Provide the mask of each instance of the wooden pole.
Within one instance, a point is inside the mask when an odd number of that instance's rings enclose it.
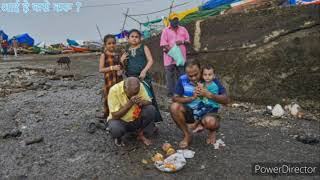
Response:
[[[174,0],[172,0],[172,1],[169,12],[167,19],[169,24],[168,25],[169,27],[170,23],[170,19],[169,19],[171,12],[172,14],[172,9],[174,4]]]
[[[172,0],[172,1],[170,8],[169,15],[168,18],[172,12],[173,4],[174,4],[174,0]]]
[[[99,28],[97,24],[96,23],[96,27],[100,37],[101,41],[102,43],[103,41],[102,36]]]
[[[126,16],[139,24],[139,31],[141,31],[142,27],[142,23],[136,19],[132,17],[129,15]]]
[[[141,22],[134,18],[128,15],[126,16],[139,24],[141,24]]]
[[[151,26],[149,23],[149,29],[150,37],[151,35]],[[148,24],[150,21],[150,20],[148,16],[147,15]]]
[[[121,35],[123,35],[123,33],[126,22],[128,16],[129,10],[129,9],[128,7],[126,12],[125,17],[121,31]]]

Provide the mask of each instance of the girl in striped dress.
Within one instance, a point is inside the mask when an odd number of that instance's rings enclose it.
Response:
[[[105,82],[103,89],[104,97],[104,116],[106,119],[109,115],[109,111],[107,99],[109,91],[110,88],[115,84],[121,81],[122,81],[122,72],[123,72],[119,57],[120,56],[115,53],[116,49],[116,39],[114,35],[108,35],[104,36],[104,42],[105,48],[104,53],[101,54],[100,59],[99,68],[99,72],[104,74],[104,78]]]

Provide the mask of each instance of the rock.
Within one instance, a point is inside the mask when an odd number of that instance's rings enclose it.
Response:
[[[272,108],[273,110],[272,106],[267,106],[267,112],[268,110],[271,114],[272,112]]]
[[[78,87],[75,85],[71,85],[69,88],[72,90],[76,89]]]
[[[39,92],[36,96],[38,98],[44,96],[46,93],[43,91]]]
[[[296,139],[299,135],[293,135],[292,137]]]
[[[74,76],[73,79],[73,80],[78,81],[84,78],[80,75],[78,74]]]
[[[302,112],[298,112],[296,117],[300,119],[304,118],[305,116],[306,115]]]
[[[98,90],[96,93],[96,95],[101,95],[102,94],[102,90]]]
[[[51,89],[50,88],[50,86],[46,85],[42,88],[45,90]]]
[[[66,116],[70,115],[69,114],[69,112],[65,111],[64,114]]]
[[[17,129],[14,129],[9,132],[4,133],[2,136],[3,139],[13,138],[16,137],[20,137],[22,133],[21,131]]]
[[[240,104],[234,103],[230,106],[234,107],[232,108],[236,108],[240,106]]]
[[[233,104],[232,105],[233,108],[238,108],[249,109],[249,107],[247,105],[240,103],[241,104],[235,103]]]
[[[97,128],[96,124],[93,122],[89,123],[89,124],[87,128],[87,132],[91,134],[95,133],[95,132]]]
[[[313,116],[315,115],[309,114],[304,114],[302,118],[305,120],[312,121],[318,121],[317,117]],[[298,116],[299,118],[299,113]]]
[[[39,122],[43,120],[42,118],[39,118],[35,121],[38,122]]]
[[[45,85],[47,81],[46,79],[42,79],[37,82],[39,85]]]
[[[42,88],[38,85],[35,85],[27,87],[24,89],[29,90],[36,90],[40,88]]]
[[[104,113],[102,112],[96,112],[95,115],[96,118],[102,119],[106,118],[104,116]]]
[[[47,68],[46,73],[50,75],[54,75],[56,73],[55,69],[48,69]]]
[[[43,137],[34,137],[36,138],[31,138],[24,141],[25,143],[25,145],[29,145],[42,142],[44,139]]]
[[[62,78],[60,76],[56,75],[52,76],[49,76],[49,80],[60,80]]]
[[[28,81],[25,81],[21,82],[21,85],[24,87],[28,87],[33,85],[33,82]]]
[[[272,115],[272,108],[273,110],[272,106],[267,106],[263,114],[266,115]]]
[[[295,138],[296,140],[305,144],[314,145],[319,143],[320,142],[319,139],[315,138],[317,137],[307,136],[299,136]]]
[[[144,164],[148,164],[149,163],[146,159],[142,159],[141,162]]]
[[[276,117],[280,117],[284,115],[284,111],[281,105],[277,104],[276,104],[273,109],[272,111],[272,115]]]
[[[298,104],[294,103],[295,104],[287,105],[286,104],[285,108],[292,116],[297,117],[298,117],[299,114],[301,114],[301,108]]]
[[[202,164],[200,168],[201,170],[205,169],[205,166],[203,165]]]
[[[36,114],[40,113],[40,110],[38,109],[36,109],[32,111],[34,112],[32,113]],[[38,106],[38,108],[39,108],[39,107]]]

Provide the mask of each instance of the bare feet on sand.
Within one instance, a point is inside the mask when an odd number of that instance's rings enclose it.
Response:
[[[193,133],[197,133],[203,131],[204,129],[204,128],[200,122],[195,129],[194,128]]]
[[[216,131],[209,131],[209,132],[206,142],[208,144],[215,144],[216,142]]]
[[[139,133],[137,139],[141,141],[146,145],[148,146],[152,144],[151,140],[147,138],[143,135],[143,131],[142,133]]]
[[[187,148],[188,147],[190,142],[191,142],[191,137],[189,136],[185,136],[183,140],[179,143],[179,147],[183,149]]]
[[[195,123],[189,124],[187,124],[188,128],[193,130],[197,127],[198,123],[196,121]]]

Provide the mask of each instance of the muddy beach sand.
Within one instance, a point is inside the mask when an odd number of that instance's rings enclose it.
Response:
[[[149,158],[154,154],[161,151],[161,144],[167,141],[171,143],[176,147],[182,135],[176,127],[167,111],[169,100],[164,96],[161,89],[157,88],[159,101],[165,121],[159,124],[160,133],[151,137],[155,144],[147,148],[129,136],[126,147],[122,148],[116,147],[106,131],[98,130],[93,134],[86,133],[86,128],[89,122],[100,120],[96,116],[102,111],[101,90],[103,83],[102,75],[98,74],[98,60],[96,56],[88,56],[81,58],[72,58],[71,72],[57,67],[56,60],[43,58],[35,61],[28,60],[0,62],[0,135],[16,130],[21,131],[21,135],[16,137],[0,138],[0,179],[257,179],[251,173],[251,164],[257,162],[319,162],[320,144],[310,145],[299,142],[294,139],[294,135],[307,135],[319,138],[320,126],[319,116],[312,120],[295,119],[290,117],[277,119],[264,115],[265,107],[247,103],[248,108],[240,108],[224,107],[221,112],[222,119],[221,128],[217,136],[227,144],[224,149],[216,150],[211,146],[205,145],[205,133],[194,135],[190,149],[196,152],[195,157],[187,162],[186,166],[182,171],[172,174],[163,173],[142,164],[140,160]],[[24,142],[42,137],[42,141],[28,145]],[[314,177],[281,177],[281,179],[313,179]],[[270,176],[258,177],[264,179],[270,179]]]

